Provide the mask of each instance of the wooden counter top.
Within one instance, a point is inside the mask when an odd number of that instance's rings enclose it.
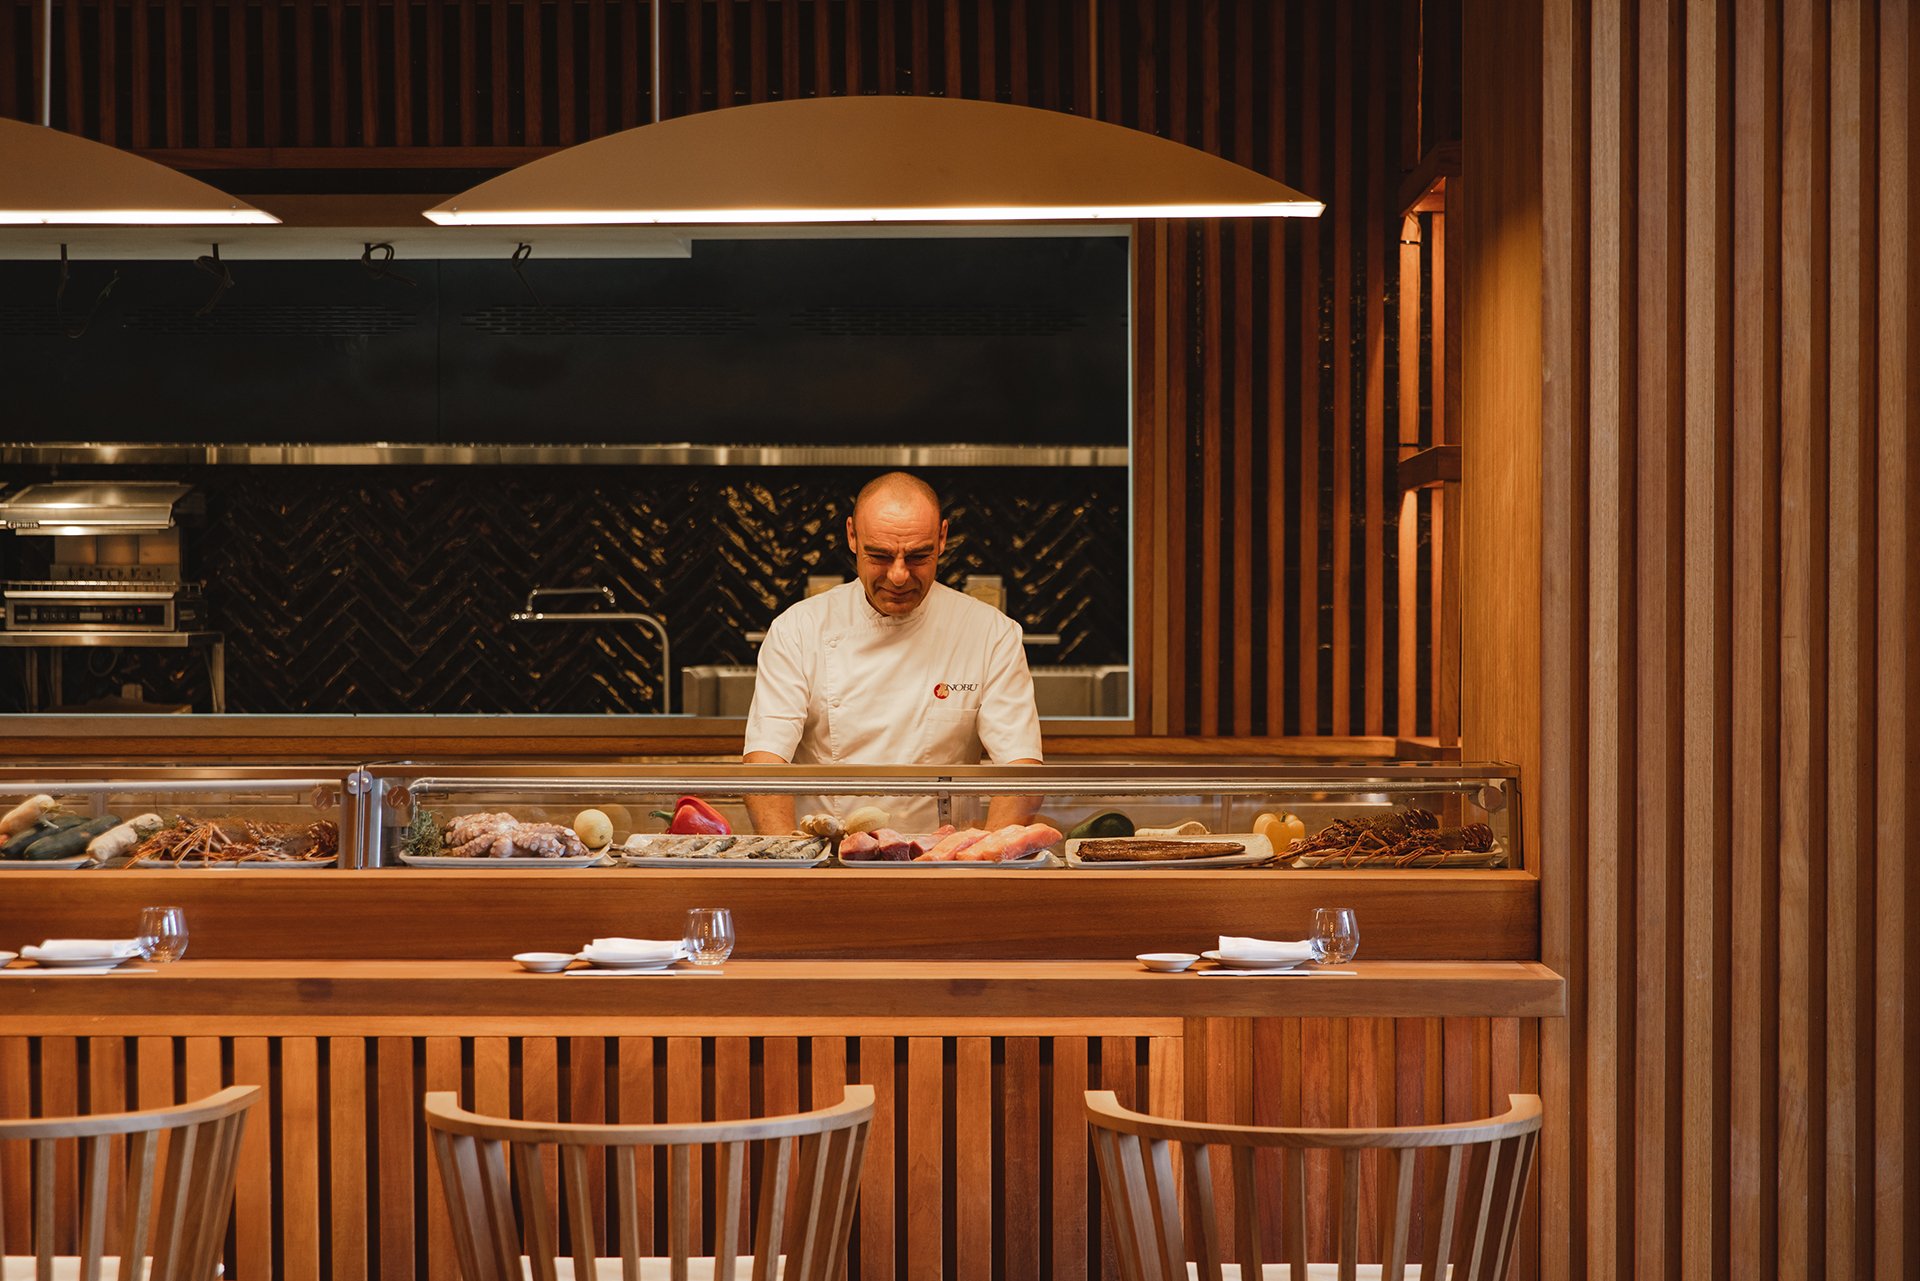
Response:
[[[964,961],[734,960],[715,973],[648,975],[529,974],[510,961],[186,961],[137,975],[43,976],[16,963],[0,981],[0,1034],[109,1031],[116,1035],[189,1034],[196,1023],[225,1034],[278,1035],[324,1032],[335,1019],[420,1032],[590,1024],[613,1032],[620,1025],[695,1020],[706,1026],[744,1019],[763,1030],[786,1021],[954,1020],[1129,1020],[1267,1017],[1558,1017],[1565,1012],[1565,981],[1534,962],[1357,961],[1351,974],[1232,977],[1151,973],[1124,961]]]

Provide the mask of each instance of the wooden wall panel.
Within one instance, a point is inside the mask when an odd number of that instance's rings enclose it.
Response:
[[[1448,1019],[1443,1053],[1426,1019],[1189,1019],[1181,1036],[1153,1035],[1123,1026],[1088,1026],[1093,1035],[995,1036],[983,1021],[959,1034],[843,1037],[824,1027],[810,1037],[538,1037],[382,1036],[141,1038],[139,1074],[127,1072],[129,1042],[115,1036],[0,1039],[0,1116],[32,1115],[35,1097],[58,1109],[103,1111],[183,1101],[231,1083],[264,1083],[268,1095],[249,1121],[226,1267],[260,1276],[371,1276],[381,1281],[456,1281],[457,1268],[433,1170],[419,1116],[425,1091],[450,1087],[477,1110],[573,1122],[724,1119],[751,1102],[760,1113],[826,1105],[850,1079],[878,1084],[877,1116],[852,1233],[851,1279],[902,1276],[1094,1278],[1109,1274],[1081,1098],[1086,1088],[1113,1088],[1129,1106],[1219,1121],[1289,1124],[1461,1120],[1505,1109],[1504,1092],[1531,1089],[1522,1061],[1532,1022],[1510,1019]],[[31,1186],[19,1153],[6,1150],[0,1210],[12,1250]],[[606,1214],[593,1214],[596,1252],[617,1253]],[[642,1200],[657,1210],[654,1166],[640,1167]],[[333,1183],[323,1210],[318,1193],[322,1151]],[[606,1168],[589,1167],[590,1185],[612,1188]],[[1416,1068],[1405,1070],[1407,1046],[1422,1050]],[[1332,1224],[1317,1223],[1322,1246],[1330,1248]],[[364,1246],[377,1231],[381,1247],[370,1260]],[[170,1070],[177,1055],[189,1065],[177,1081]],[[149,1065],[169,1070],[144,1082]],[[665,1233],[649,1216],[645,1233]]]
[[[1573,1124],[1543,1146],[1542,1276],[1652,1275],[1830,1278],[1912,1275],[1920,1153],[1913,1024],[1915,832],[1889,816],[1913,793],[1915,514],[1907,494],[1915,438],[1911,146],[1919,47],[1906,0],[1647,0],[1605,7],[1550,0],[1544,14],[1542,549],[1542,957],[1569,976],[1570,1019],[1542,1032],[1546,1096]],[[1493,323],[1498,297],[1470,302],[1468,325]]]
[[[364,170],[505,167],[655,116],[650,68],[658,16],[662,117],[785,98],[877,92],[977,97],[1078,113],[1164,135],[1270,173],[1329,203],[1320,222],[1142,224],[1136,248],[1138,725],[1148,733],[1457,736],[1458,650],[1429,640],[1481,615],[1442,595],[1448,498],[1423,494],[1405,519],[1397,469],[1403,450],[1440,441],[1435,403],[1452,394],[1443,361],[1422,362],[1417,349],[1445,337],[1443,280],[1401,301],[1402,272],[1387,268],[1402,225],[1390,193],[1432,145],[1454,140],[1458,0],[1351,5],[1335,0],[1223,5],[1206,0],[674,0],[504,0],[62,0],[54,124],[247,186],[248,171],[343,169],[336,190],[364,189]],[[32,60],[0,57],[0,115],[36,116]],[[0,31],[29,28],[40,0],[0,0]],[[1430,212],[1426,271],[1437,276],[1446,240]]]

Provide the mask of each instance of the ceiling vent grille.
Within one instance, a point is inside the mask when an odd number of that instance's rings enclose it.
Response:
[[[460,322],[469,328],[504,337],[686,337],[734,334],[749,329],[754,322],[751,313],[738,308],[697,306],[679,307],[654,307],[584,304],[541,306],[519,304],[474,309],[463,313]]]
[[[794,327],[828,337],[929,337],[956,338],[1056,336],[1085,326],[1083,314],[1063,307],[1009,303],[983,305],[915,304],[812,307],[795,314]]]

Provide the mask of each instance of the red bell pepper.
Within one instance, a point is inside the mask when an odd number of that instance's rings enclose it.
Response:
[[[664,810],[652,812],[654,817],[669,820],[668,833],[684,835],[730,835],[731,828],[726,819],[699,797],[683,796],[676,803],[676,809],[670,814]]]

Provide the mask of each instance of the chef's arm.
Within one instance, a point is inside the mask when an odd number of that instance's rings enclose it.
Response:
[[[1031,795],[993,797],[990,801],[986,823],[987,831],[993,831],[1009,825],[1030,823],[1039,805],[1040,797]],[[1044,763],[1036,758],[1022,758],[1006,762],[1008,766],[1037,765]]]
[[[795,832],[797,824],[793,796],[786,794],[749,794],[742,797],[756,834],[783,835]],[[765,751],[752,751],[743,755],[743,763],[750,765],[760,764],[783,765],[790,763],[774,753]]]

